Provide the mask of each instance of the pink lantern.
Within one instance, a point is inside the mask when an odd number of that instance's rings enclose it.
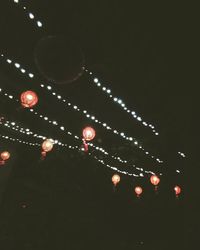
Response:
[[[120,176],[116,174],[112,176],[112,181],[115,187],[120,181]]]
[[[32,91],[28,90],[30,91],[26,91],[21,94],[21,102],[22,106],[28,108],[32,107],[37,104],[38,100],[38,97],[36,93]]]
[[[42,148],[43,152],[48,152],[52,150],[53,146],[53,141],[49,139],[46,139],[42,144]]]
[[[181,188],[179,186],[175,186],[174,189],[176,195],[178,198],[178,196],[181,192]]]
[[[0,154],[2,155],[0,155],[2,160],[5,161],[9,159],[10,157],[10,153],[6,151],[5,151]]]
[[[135,192],[138,198],[141,194],[142,194],[143,190],[140,186],[136,186],[138,187],[135,187]]]
[[[84,128],[82,133],[83,137],[83,139],[87,141],[91,141],[93,138],[94,140],[94,138],[96,134],[95,130],[91,127],[87,127],[85,128]]]
[[[159,184],[160,180],[158,176],[154,175],[152,175],[150,179],[151,183],[155,186],[157,186]]]

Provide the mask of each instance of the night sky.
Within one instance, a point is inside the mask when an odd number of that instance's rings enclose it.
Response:
[[[87,153],[69,150],[56,146],[47,156],[45,160],[40,159],[40,149],[0,139],[0,150],[8,150],[12,156],[7,163],[0,167],[0,248],[4,250],[89,249],[163,249],[197,249],[199,231],[198,176],[198,156],[199,140],[197,124],[199,119],[198,88],[199,78],[197,74],[199,61],[198,52],[198,14],[195,6],[165,5],[140,4],[136,2],[97,1],[74,3],[62,0],[52,1],[48,0],[20,1],[18,5],[12,1],[0,0],[0,53],[19,62],[36,75],[32,80],[19,73],[17,69],[0,58],[0,87],[18,97],[22,91],[29,89],[36,91],[39,97],[38,110],[67,127],[71,131],[81,137],[83,127],[90,125],[96,129],[95,143],[113,153],[132,160],[135,164],[154,171],[158,170],[163,173],[157,195],[147,176],[136,178],[121,175],[121,181],[114,192],[111,179],[114,172],[89,157]],[[155,137],[149,129],[132,119],[107,97],[100,89],[95,87],[90,76],[84,72],[78,79],[65,84],[52,83],[54,89],[69,100],[112,126],[138,139],[149,151],[163,159],[164,163],[160,166],[140,152],[134,145],[115,136],[79,113],[67,110],[51,96],[40,88],[39,84],[50,80],[47,75],[41,74],[37,60],[41,54],[48,59],[49,53],[45,51],[47,42],[41,50],[37,50],[40,40],[53,35],[58,41],[64,37],[70,42],[66,48],[59,48],[64,56],[67,51],[69,57],[54,65],[50,73],[70,79],[71,71],[75,72],[83,62],[86,68],[94,72],[97,77],[132,109],[147,121],[155,125],[161,135]],[[21,108],[20,103],[11,102],[4,96],[0,94],[0,115],[34,131],[73,145],[77,142],[65,135],[59,130]],[[0,125],[0,134],[32,141],[37,140],[12,131]],[[137,185],[143,186],[144,192],[138,200],[133,189]],[[176,185],[182,186],[182,193],[177,200],[172,189]],[[78,52],[71,49],[72,44],[77,46],[85,57],[80,59]],[[34,20],[41,20],[43,27],[38,28]],[[35,19],[31,20],[28,16],[28,12],[34,13]],[[181,157],[177,151],[185,152],[186,158]],[[119,169],[131,170],[118,164]],[[176,169],[180,170],[180,174],[176,174]],[[22,6],[27,6],[26,12]],[[67,66],[67,71],[62,70]]]

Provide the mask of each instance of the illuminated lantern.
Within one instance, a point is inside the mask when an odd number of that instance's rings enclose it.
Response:
[[[42,148],[43,152],[47,152],[46,153],[52,150],[53,146],[53,141],[49,139],[46,139],[42,144]]]
[[[112,181],[115,187],[120,181],[120,176],[116,174],[112,176]]]
[[[84,140],[89,141],[91,141],[93,138],[94,140],[94,138],[96,134],[95,130],[91,127],[88,127],[84,128],[82,133]]]
[[[151,183],[155,186],[157,186],[158,185],[160,181],[159,177],[155,176],[157,175],[152,175],[150,179]]]
[[[46,156],[47,152],[50,152],[52,150],[53,146],[53,140],[49,139],[46,139],[42,144],[42,148],[41,157],[42,161]]]
[[[1,153],[1,159],[4,161],[8,160],[10,157],[10,153],[6,151],[5,151]]]
[[[32,91],[26,91],[22,93],[21,96],[21,102],[22,106],[28,108],[32,107],[37,104],[38,100],[38,97],[36,93]]]
[[[179,186],[175,186],[174,189],[176,195],[178,198],[178,196],[181,192],[181,188]]]
[[[138,198],[142,193],[143,191],[141,187],[140,186],[136,186],[138,187],[135,187],[135,192]]]

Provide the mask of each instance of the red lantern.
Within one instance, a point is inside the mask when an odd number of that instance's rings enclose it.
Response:
[[[93,138],[94,140],[94,138],[96,134],[95,130],[91,127],[88,127],[84,128],[82,133],[84,140],[89,141],[91,141]]]
[[[1,159],[4,161],[8,160],[10,157],[10,153],[6,151],[5,151],[1,153]]]
[[[50,139],[46,139],[42,144],[42,148],[43,152],[48,152],[52,150],[53,146],[53,141]]]
[[[143,190],[140,186],[136,186],[138,187],[135,187],[135,192],[138,198],[141,194],[142,194]]]
[[[21,96],[21,102],[22,106],[28,108],[32,107],[37,104],[38,100],[38,97],[36,93],[32,91],[26,91],[22,93]]]
[[[112,181],[115,187],[120,181],[120,176],[116,174],[112,176]]]
[[[174,189],[176,195],[178,198],[178,196],[181,192],[181,188],[179,186],[175,186]]]
[[[152,175],[150,179],[151,183],[155,186],[157,186],[159,184],[160,180],[158,176],[154,175]]]

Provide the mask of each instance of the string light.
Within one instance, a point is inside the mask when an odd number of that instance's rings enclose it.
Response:
[[[102,90],[102,92],[106,94],[113,102],[119,104],[119,106],[135,120],[139,122],[145,127],[149,127],[155,135],[159,135],[159,133],[155,130],[155,126],[151,125],[153,124],[148,123],[145,121],[138,115],[137,115],[135,111],[130,110],[127,106],[122,100],[121,98],[113,96],[111,89],[107,88],[106,86],[101,83],[97,77],[93,77],[93,73],[87,69],[85,69],[85,72],[89,73],[90,77],[92,74],[92,83],[94,83],[98,88]]]
[[[57,94],[54,90],[53,92],[53,87],[50,85],[40,84],[40,87],[43,88],[47,89],[57,100],[62,101],[67,109],[70,108],[74,111],[80,112],[81,113],[87,118],[98,124],[100,124],[104,129],[112,131],[113,133],[128,141],[134,142],[134,145],[142,151],[143,151],[145,155],[156,161],[160,164],[164,161],[160,159],[151,154],[143,148],[143,146],[139,144],[139,143],[135,138],[126,136],[124,132],[120,132],[117,130],[112,128],[106,123],[98,120],[95,116],[90,114],[87,110],[81,110],[78,106],[73,104],[69,102],[65,99],[59,94]],[[34,74],[29,72],[30,73],[26,73],[28,77],[33,78],[34,78]],[[10,65],[12,62],[12,60],[7,58],[6,63],[9,59],[9,63]],[[54,125],[57,125],[56,122],[53,122]],[[20,67],[17,67],[17,69],[19,69],[21,71]],[[64,130],[64,128],[62,125],[62,129]],[[16,65],[16,64],[17,63],[13,64]]]
[[[104,160],[97,158],[99,157],[93,156],[92,157],[95,159],[100,163],[105,166],[119,173],[126,175],[137,177],[144,177],[144,176],[141,172],[139,175],[132,173],[130,173],[126,171],[122,171],[117,168],[105,163]],[[0,137],[6,140],[10,140],[11,141],[16,142],[30,146],[36,146],[41,147],[41,144],[35,143],[33,143],[26,141],[16,138],[14,138],[9,136],[1,135],[0,133]],[[71,147],[70,147],[70,149],[76,149]],[[89,153],[90,157],[91,155],[91,153]]]
[[[34,143],[27,141],[25,141],[21,139],[11,137],[6,135],[7,136],[3,135],[0,134],[0,136],[1,138],[15,142],[16,142],[30,146],[40,146],[42,145],[38,143]]]
[[[30,136],[30,135],[33,137],[44,140],[48,138],[45,136],[33,133],[29,128],[25,128],[21,127],[18,125],[16,125],[16,122],[6,120],[3,124],[3,122],[0,123],[2,124],[6,127],[16,131],[23,134]],[[129,162],[126,160],[121,159],[119,156],[114,156],[110,154],[105,150],[101,147],[99,147],[90,142],[88,142],[88,145],[93,148],[97,151],[99,151],[105,155],[105,156],[109,156],[113,159],[119,162],[125,164]],[[149,174],[154,174],[154,172],[145,170],[142,168],[137,167],[134,165],[128,165],[129,167],[134,168],[139,171],[142,172]],[[54,142],[54,144],[58,144],[59,146],[68,147],[69,145],[61,143],[61,142],[56,139],[52,139]],[[75,146],[74,148],[79,148],[79,146]],[[73,146],[71,146],[69,147],[72,148],[73,148]]]
[[[184,158],[187,156],[183,153],[181,152],[180,152],[177,153]]]
[[[35,21],[36,25],[40,28],[43,26],[42,22],[38,20],[35,20],[35,16],[32,12],[28,12],[26,11],[27,9],[26,5],[25,7],[24,5],[23,8],[26,12],[26,16],[31,20]],[[13,2],[17,4],[21,7],[22,7],[19,3],[19,0],[13,0]]]

